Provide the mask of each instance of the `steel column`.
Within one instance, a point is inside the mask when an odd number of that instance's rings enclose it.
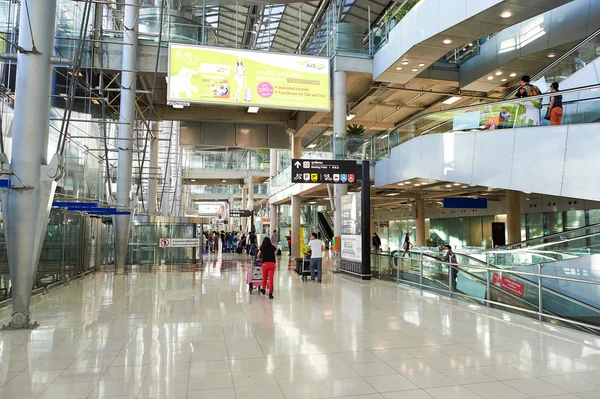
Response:
[[[150,215],[157,215],[158,183],[159,172],[158,163],[159,144],[160,124],[161,123],[156,121],[151,123],[151,127],[152,137],[150,141],[150,165],[148,177],[147,210]]]
[[[347,93],[347,76],[345,71],[334,71],[334,78],[333,86],[334,96],[334,113],[333,117],[334,129],[334,159],[345,159],[345,142],[346,131]],[[335,184],[334,189],[335,206],[334,213],[334,236],[340,239],[341,235],[342,216],[341,207],[342,196],[347,194],[347,186],[342,184]],[[333,271],[340,271],[341,258],[338,253],[333,260]],[[338,242],[338,248],[342,247]]]
[[[130,207],[131,201],[133,150],[133,142],[135,123],[136,86],[138,50],[138,32],[139,0],[125,0],[125,12],[123,38],[120,107],[119,143],[118,160],[117,189],[117,203],[122,206]],[[114,217],[116,251],[115,268],[118,273],[123,273],[132,219],[132,215],[118,215]]]
[[[171,204],[170,200],[171,180],[172,158],[173,140],[173,121],[164,121],[164,128],[167,133],[168,132],[170,138],[168,146],[169,159],[167,161],[164,181],[163,184],[163,191],[161,200],[162,216],[171,216]]]
[[[291,234],[292,238],[291,243],[291,258],[294,259],[301,257],[301,253],[300,249],[301,245],[300,235],[301,223],[301,207],[300,209],[301,202],[301,198],[297,196],[292,196],[291,201],[291,208],[292,219]]]
[[[52,200],[56,186],[47,159],[49,132],[51,85],[51,59],[54,47],[56,0],[29,0],[21,2],[22,6],[19,23],[19,46],[27,51],[20,52],[17,57],[16,96],[14,111],[12,153],[10,168],[15,174],[12,179],[13,186],[22,189],[2,190],[2,203],[7,253],[12,287],[12,303],[13,307],[12,320],[6,328],[35,328],[38,324],[30,321],[30,300],[44,237],[46,232]]]
[[[247,209],[251,211],[252,213],[254,210],[254,180],[252,175],[247,178],[248,182],[248,200]],[[255,227],[251,224],[249,231],[254,231]],[[255,219],[251,218],[251,223],[253,223]]]

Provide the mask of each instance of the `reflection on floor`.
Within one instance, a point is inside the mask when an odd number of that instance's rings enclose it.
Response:
[[[458,302],[379,281],[364,282],[353,278],[327,272],[322,285],[302,282],[292,271],[287,256],[282,259],[275,276],[275,299],[271,300],[255,292],[249,296],[245,281],[249,258],[237,255],[213,256],[196,272],[141,273],[119,276],[101,272],[34,299],[34,317],[42,326],[33,332],[0,333],[0,398],[195,398],[241,399],[264,398],[336,398],[355,397],[365,399],[468,398],[600,398],[600,340],[594,337],[463,302]],[[9,318],[9,308],[0,312],[3,323]]]

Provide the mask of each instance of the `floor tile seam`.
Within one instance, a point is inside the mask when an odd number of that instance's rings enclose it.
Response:
[[[565,337],[552,335],[552,332],[541,330],[537,330],[532,326],[521,324],[516,325],[509,321],[505,320],[499,316],[495,316],[490,313],[504,312],[498,309],[490,309],[490,312],[484,313],[479,313],[475,310],[462,307],[458,300],[442,296],[438,294],[438,298],[447,299],[448,303],[443,304],[447,306],[451,306],[472,314],[475,314],[479,316],[484,316],[498,322],[519,328],[549,337],[559,339],[576,345],[585,346],[590,346],[600,351],[600,345],[584,344]],[[422,298],[421,295],[407,291],[408,288],[395,283],[381,280],[374,280],[379,284],[396,286],[396,289],[406,292],[416,298]],[[529,323],[534,321],[517,314],[510,313],[511,317],[517,317],[521,321]],[[557,326],[551,326],[554,328],[560,328],[562,332],[563,327]],[[435,304],[438,306],[443,305],[441,304]],[[547,322],[542,325],[546,326]],[[546,327],[550,327],[549,323]]]

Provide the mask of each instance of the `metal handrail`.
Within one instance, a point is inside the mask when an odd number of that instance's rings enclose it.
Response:
[[[509,104],[538,99],[543,99],[546,97],[556,95],[563,95],[582,92],[600,88],[600,84],[595,84],[593,85],[583,86],[576,88],[563,90],[556,93],[546,93],[534,96],[530,96],[525,98],[507,99],[509,100],[502,99],[495,101],[448,109],[440,111],[433,111],[419,115],[404,122],[389,132],[391,134],[411,124],[416,120],[423,119],[429,116],[442,113],[446,113],[467,110],[477,107],[488,106],[498,104]],[[388,134],[388,131],[381,134],[373,137],[379,137]],[[460,93],[455,95],[460,96]],[[452,95],[450,92],[448,95]]]
[[[446,290],[431,286],[427,286],[427,288],[442,292],[446,292],[467,298],[519,311],[537,315],[541,318],[546,317],[581,327],[600,332],[600,326],[593,325],[558,316],[548,312],[530,310],[490,300],[487,296],[483,299],[452,290],[450,286]],[[574,282],[586,284],[600,285],[600,281],[586,280],[577,279],[526,272],[518,271],[510,271],[506,274],[522,275],[536,277],[541,281],[542,278]],[[421,253],[419,258],[410,258],[411,261],[415,260],[421,262],[420,273],[422,278],[423,269],[422,265],[425,260],[421,259],[423,255],[430,257],[426,262],[435,263],[460,270],[460,265],[441,261],[428,254]],[[590,305],[584,304],[574,299],[547,288],[541,287],[541,289],[573,302],[579,305],[600,313],[600,310]],[[486,273],[502,271],[501,269],[474,265],[462,265],[467,267],[486,271]],[[405,281],[412,285],[417,285],[422,289],[425,285],[421,282]],[[392,257],[391,255],[378,253],[372,253],[372,255],[377,255],[387,257]],[[528,283],[535,284],[531,280],[525,279]],[[543,310],[540,300],[539,310]],[[464,273],[471,275],[473,274],[463,270]],[[507,292],[502,291],[503,294]]]
[[[596,224],[593,224],[586,226],[568,230],[563,232],[547,235],[536,238],[531,239],[522,241],[504,246],[495,248],[496,249],[509,249],[512,247],[536,241],[558,237],[562,235],[568,234],[597,227],[600,227],[600,223]],[[584,235],[579,238],[585,237]]]

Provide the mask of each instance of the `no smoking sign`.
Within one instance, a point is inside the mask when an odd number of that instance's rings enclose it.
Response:
[[[159,240],[159,247],[162,248],[169,248],[171,246],[171,242],[170,239],[164,239],[164,238]]]

